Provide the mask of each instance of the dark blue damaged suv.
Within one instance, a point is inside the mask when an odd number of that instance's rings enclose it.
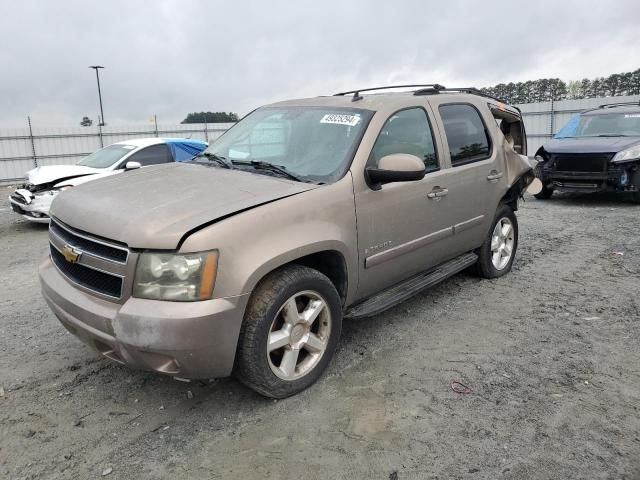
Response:
[[[537,165],[535,169],[536,175],[542,182],[543,188],[535,197],[546,200],[551,197],[554,191],[575,192],[591,192],[606,191],[626,193],[636,202],[640,203],[640,103],[632,104],[611,104],[584,111],[574,116],[554,137],[551,141],[541,147],[536,153]]]

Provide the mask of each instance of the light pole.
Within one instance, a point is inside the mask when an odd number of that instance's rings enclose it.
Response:
[[[100,85],[99,76],[99,69],[103,69],[104,67],[102,66],[97,65],[93,66],[89,66],[89,68],[94,69],[96,73],[97,84],[98,90],[100,107],[101,115],[99,123],[99,126],[105,126],[103,110],[102,102]]]

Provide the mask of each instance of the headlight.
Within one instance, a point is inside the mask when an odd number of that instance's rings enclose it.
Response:
[[[187,254],[153,253],[147,252],[140,255],[137,265],[133,289],[133,296],[140,298],[174,301],[193,301],[211,299],[217,271],[218,251],[206,252]]]
[[[637,145],[617,153],[613,158],[612,162],[616,163],[628,161],[635,160],[640,158],[640,145]]]

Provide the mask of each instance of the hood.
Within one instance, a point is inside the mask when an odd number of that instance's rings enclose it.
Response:
[[[67,179],[76,177],[104,172],[104,170],[95,168],[77,165],[55,165],[53,166],[42,166],[31,170],[26,173],[28,183],[35,185],[39,185],[54,182],[58,182]]]
[[[318,187],[318,185],[293,181],[239,170],[231,170],[191,163],[171,163],[147,167],[95,180],[62,192],[53,201],[50,212],[52,216],[73,227],[91,234],[126,243],[130,248],[175,250],[185,234],[203,225],[240,211]]]
[[[64,180],[54,184],[54,188],[57,188],[65,186],[77,186],[84,183],[120,173],[124,173],[124,170],[120,169],[116,170],[98,170],[99,173],[84,175]]]
[[[544,150],[550,153],[616,153],[623,150],[640,143],[640,137],[635,136],[633,137],[592,137],[564,138],[554,139],[543,145]]]

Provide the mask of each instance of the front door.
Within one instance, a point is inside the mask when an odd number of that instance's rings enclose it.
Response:
[[[427,173],[421,181],[384,184],[379,190],[366,189],[355,194],[360,265],[358,297],[364,298],[417,273],[441,263],[447,257],[453,229],[451,219],[451,198],[448,194],[448,185],[451,180],[451,169],[442,168],[428,114],[423,107],[413,107],[397,111],[389,117],[380,132],[369,159],[369,165],[376,166],[382,157],[396,153],[411,154],[423,159]]]

